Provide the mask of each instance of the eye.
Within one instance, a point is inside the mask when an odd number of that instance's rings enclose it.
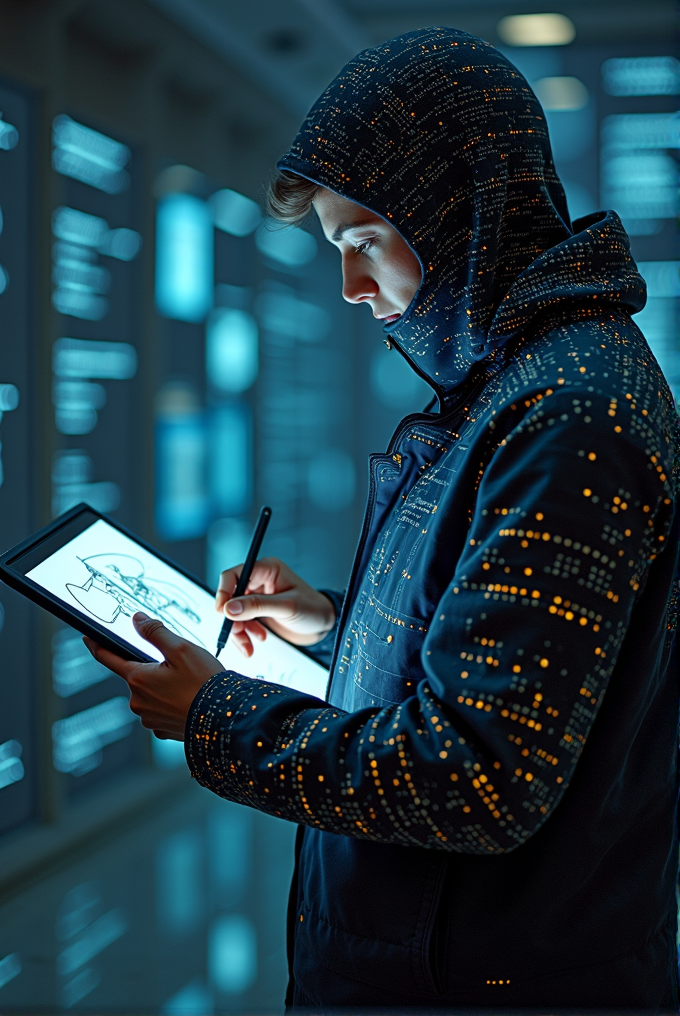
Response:
[[[369,251],[375,244],[376,241],[375,238],[370,238],[355,244],[355,253],[362,256],[366,255]]]

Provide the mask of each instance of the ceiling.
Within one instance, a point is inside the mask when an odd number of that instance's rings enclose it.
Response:
[[[538,0],[340,0],[217,0],[147,0],[151,4],[230,63],[236,66],[290,114],[302,116],[327,84],[351,57],[363,48],[419,27],[436,24],[460,28],[498,44],[497,23],[507,14],[555,11],[569,16],[575,24],[577,43],[590,44],[648,40],[671,40],[677,37],[677,18],[674,0],[566,0],[555,4]]]

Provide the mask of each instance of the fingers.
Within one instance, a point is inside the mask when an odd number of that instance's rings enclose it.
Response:
[[[248,585],[248,590],[262,589],[266,594],[272,594],[282,589],[282,585],[289,589],[295,577],[291,571],[276,557],[260,558],[254,565]],[[216,609],[221,613],[226,602],[232,597],[243,568],[242,564],[226,570],[222,572],[216,597]]]
[[[127,681],[129,681],[134,670],[140,666],[138,662],[125,660],[109,650],[101,646],[88,637],[83,637],[83,641],[87,648],[95,659],[104,666]]]
[[[232,629],[229,640],[231,644],[241,652],[246,658],[250,658],[254,652],[255,644],[266,641],[267,635],[267,629],[257,621],[249,621],[245,623],[235,623]]]
[[[224,605],[232,596],[242,571],[243,565],[241,564],[226,570],[221,573],[215,603],[216,610],[222,612]]]

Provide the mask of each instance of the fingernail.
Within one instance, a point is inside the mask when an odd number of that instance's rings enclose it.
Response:
[[[237,615],[243,612],[243,604],[238,600],[230,600],[227,605],[227,609],[229,613],[233,615]]]

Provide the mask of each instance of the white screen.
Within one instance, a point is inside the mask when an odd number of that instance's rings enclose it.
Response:
[[[215,611],[212,595],[103,520],[99,520],[31,570],[26,576],[71,607],[153,658],[163,660],[162,654],[136,632],[131,620],[133,613],[140,610],[161,621],[178,635],[205,648],[214,655],[223,617]],[[255,653],[248,660],[237,650],[231,639],[218,658],[224,669],[287,686],[324,699],[328,674],[325,669],[273,634],[269,633],[264,643],[255,643]]]

